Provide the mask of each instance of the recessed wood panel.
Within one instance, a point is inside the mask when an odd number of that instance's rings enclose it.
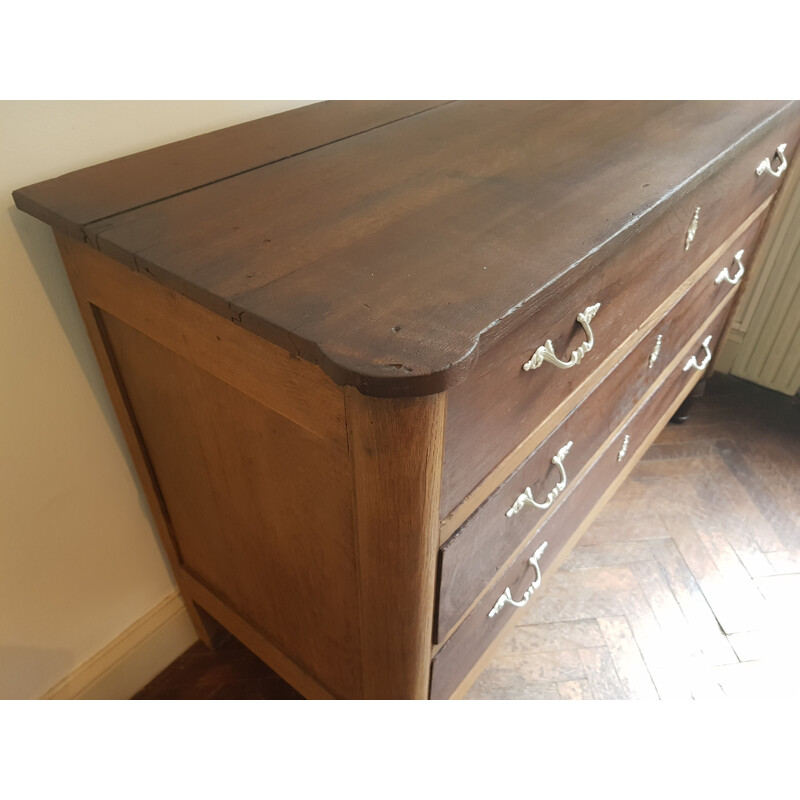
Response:
[[[339,697],[361,695],[357,585],[352,527],[352,495],[349,459],[337,446],[295,424],[105,312],[99,315],[134,419],[144,443],[165,507],[182,566]]]

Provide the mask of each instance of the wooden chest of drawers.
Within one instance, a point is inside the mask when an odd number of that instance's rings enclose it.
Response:
[[[355,102],[318,104],[152,150],[18,190],[16,205],[52,226],[171,565],[201,638],[211,644],[221,625],[230,630],[308,698],[446,698],[463,693],[520,605],[527,604],[699,380],[708,370],[800,133],[799,104],[766,102]]]

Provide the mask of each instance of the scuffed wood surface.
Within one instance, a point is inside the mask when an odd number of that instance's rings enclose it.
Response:
[[[793,117],[794,111],[783,102],[474,102],[445,103],[261,166],[255,157],[235,175],[140,207],[86,224],[82,215],[79,234],[106,253],[321,367],[338,383],[351,384],[368,394],[400,396],[436,393],[464,379],[481,347],[535,312],[577,263],[585,270],[600,262],[718,167],[720,153],[750,141],[756,131]],[[59,202],[39,185],[14,193],[19,206],[55,225]],[[119,177],[111,172],[109,179],[132,185],[158,169],[134,156]],[[59,184],[62,195],[72,185],[84,188],[85,175],[79,171]]]

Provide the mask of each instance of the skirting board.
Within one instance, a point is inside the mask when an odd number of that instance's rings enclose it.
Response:
[[[44,694],[41,699],[73,699],[122,700],[130,698],[198,639],[180,594],[176,591],[167,597],[98,652]]]

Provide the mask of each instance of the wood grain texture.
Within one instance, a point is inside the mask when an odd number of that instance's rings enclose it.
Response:
[[[252,652],[269,665],[276,675],[307,699],[316,700],[339,699],[338,695],[321,683],[319,679],[282,650],[273,640],[262,633],[257,623],[244,617],[193,576],[181,570],[181,576],[188,596],[192,596],[197,604],[221,624]]]
[[[97,317],[96,308],[92,303],[93,285],[91,270],[87,268],[86,253],[74,247],[75,241],[56,232],[56,241],[86,329],[126,443],[145,498],[177,584],[184,598],[190,598],[187,584],[180,570],[180,560],[170,521],[153,473],[153,468],[139,429],[133,416],[128,399],[119,381],[115,364],[109,352],[106,339]],[[218,639],[218,631],[216,625],[209,624],[190,600],[186,605],[190,617],[200,639],[209,647],[214,647]]]
[[[796,400],[728,376],[714,375],[685,425],[668,425],[654,442],[532,604],[516,616],[507,635],[465,695],[466,699],[594,699],[589,688],[588,665],[595,680],[607,670],[618,679],[627,700],[659,698],[650,668],[661,635],[671,645],[682,639],[690,643],[672,664],[677,676],[689,675],[692,697],[771,699],[796,697],[796,653],[792,635],[800,595],[796,579],[800,571],[797,507],[800,437]],[[759,548],[776,570],[772,575],[754,579],[770,606],[771,626],[755,630],[724,634],[716,617],[717,602],[725,603],[726,571],[720,571],[716,590],[705,594],[706,580],[695,576],[658,513],[675,508],[676,478],[685,474],[689,501],[682,504],[682,516],[698,529],[729,531],[737,518],[739,527],[758,533]],[[295,699],[298,694],[231,641],[214,654],[197,644],[136,696],[145,699]],[[717,486],[729,488],[722,502],[706,506],[698,500],[707,487],[693,488],[697,475],[710,474]],[[663,586],[646,592],[643,583],[658,586],[657,571],[661,573],[685,620],[659,612],[659,602],[672,603]],[[655,670],[665,698],[675,696],[676,677],[664,670]],[[607,649],[611,662],[601,653],[591,661],[580,656],[594,649]],[[778,586],[773,579],[790,578],[786,586]],[[623,595],[636,596],[636,602],[623,602]],[[633,568],[647,563],[645,572]]]
[[[593,616],[614,616],[624,614],[626,606],[640,602],[641,598],[630,598],[630,591],[635,588],[635,576],[627,567],[613,574],[611,582],[615,585],[616,591],[608,592],[609,569],[600,577],[601,591],[586,604],[586,597],[569,591],[559,593],[557,598],[552,598],[554,591],[558,594],[559,578],[563,576],[558,570],[581,538],[592,525],[600,512],[617,493],[637,461],[642,458],[662,427],[667,423],[696,381],[695,376],[680,393],[667,412],[650,431],[636,452],[630,458],[571,535],[556,557],[543,572],[544,587],[534,603],[523,609],[510,609],[505,622],[497,631],[478,659],[469,669],[469,658],[452,673],[443,675],[443,679],[458,680],[458,675],[464,675],[459,684],[452,690],[451,699],[461,699],[468,693],[476,680],[492,661],[498,649],[513,633],[515,624],[527,624],[528,619],[537,622],[548,617],[548,607],[557,606],[561,609],[560,619],[569,620],[589,619]],[[452,662],[446,666],[450,672],[454,668]]]
[[[359,621],[351,611],[358,603],[356,563],[352,531],[351,480],[348,456],[325,439],[305,430],[105,312],[99,312],[115,365],[151,463],[170,523],[182,570],[197,579],[337,696],[354,697],[361,693]]]
[[[260,403],[272,409],[301,427],[334,443],[346,453],[347,447],[344,419],[344,400],[341,390],[320,370],[209,310],[125,267],[85,244],[62,234],[55,233],[63,259],[80,265],[86,300],[96,307],[104,310],[136,330],[147,332],[148,337]]]
[[[438,526],[437,514],[445,404],[444,396],[393,400],[369,398],[351,389],[345,390],[355,486],[355,522],[358,551],[364,697],[368,699],[423,699],[428,697]]]
[[[210,652],[202,643],[196,643],[131,698],[133,700],[303,700],[303,696],[284,681],[256,655],[232,636],[214,652]]]
[[[209,307],[238,319],[242,326],[323,367],[334,380],[376,395],[415,395],[439,392],[464,379],[481,351],[547,307],[553,297],[586,276],[767,133],[789,138],[791,156],[797,132],[797,109],[784,103],[614,102],[454,102],[119,215],[85,229],[88,241],[113,257]],[[743,205],[763,190],[749,167],[734,193]]]
[[[86,243],[60,238],[76,275],[76,286],[138,456],[182,590],[207,640],[225,625],[310,697],[438,698],[463,691],[512,614],[487,628],[485,617],[504,583],[516,592],[530,583],[527,549],[548,536],[542,569],[552,574],[700,375],[675,370],[707,332],[719,333],[729,286],[708,284],[709,265],[754,236],[776,183],[757,179],[751,163],[775,136],[796,145],[800,103],[437,103],[349,135],[175,192],[81,227]],[[598,429],[594,439],[576,447],[577,481],[553,511],[492,553],[493,537],[455,559],[472,577],[432,645],[441,518],[517,454],[522,462],[548,434],[576,436],[586,426]],[[646,685],[630,644],[636,638],[659,696],[692,696],[692,675],[671,679],[673,651],[692,653],[666,571],[644,559],[618,572],[641,591],[614,597],[602,618],[626,617],[630,629],[607,623],[603,644],[574,648],[574,670],[551,675],[549,694],[614,698]],[[754,532],[733,526],[729,536],[703,529],[676,537],[686,552],[707,553],[718,572],[739,563],[738,583],[775,577]],[[520,366],[540,339],[552,338],[559,353],[577,344],[574,315],[591,302],[602,302],[594,349],[577,372],[541,372],[547,384],[519,384]],[[644,374],[655,327],[666,332],[663,373]],[[701,226],[688,253],[682,244],[695,206],[702,206]],[[547,664],[521,653],[519,669],[548,670]],[[584,417],[569,421],[570,407],[588,396]],[[671,630],[673,648],[653,636],[657,627]],[[632,437],[626,461],[617,456],[625,432]],[[624,559],[638,548],[630,542],[609,557]],[[707,302],[718,309],[699,330]],[[449,565],[441,586],[455,587]]]
[[[532,319],[509,334],[482,355],[468,379],[451,390],[446,434],[441,516],[445,519],[455,507],[517,444],[521,432],[533,431],[557,407],[573,408],[596,374],[605,374],[619,357],[619,349],[627,350],[634,346],[652,314],[660,317],[659,305],[697,272],[742,225],[762,211],[775,185],[761,184],[761,192],[748,199],[739,184],[750,181],[749,156],[728,166],[668,211],[656,224],[633,239],[624,251],[579,277],[576,270],[571,292],[550,294],[548,304]],[[597,302],[602,304],[591,325],[595,340],[593,349],[572,369],[560,370],[546,363],[532,372],[521,369],[538,346],[551,339],[557,354],[569,354],[587,339],[582,327],[575,322],[577,314]],[[699,230],[689,251],[683,250],[686,231],[696,206],[701,206],[706,227]],[[748,243],[758,230],[748,228],[749,235],[741,234]]]
[[[527,560],[545,540],[549,544],[539,560],[540,569],[545,578],[562,562],[608,498],[621,483],[700,377],[700,373],[689,374],[678,371],[651,397],[644,402],[617,437],[597,458],[574,489],[568,501],[558,507],[524,546],[515,561],[505,568],[485,591],[468,615],[442,645],[433,659],[430,697],[441,699],[462,694],[488,661],[494,641],[504,634],[520,609],[506,605],[495,618],[490,618],[488,614],[506,587],[512,588],[512,597],[518,599],[535,574]],[[621,464],[617,455],[623,436],[627,433],[631,438],[630,451]],[[717,317],[717,330],[723,321]]]
[[[557,400],[546,393],[545,398],[551,400],[550,413],[526,436],[520,438],[519,430],[497,411],[490,412],[482,424],[476,424],[466,444],[454,444],[452,448],[470,454],[473,449],[481,460],[481,449],[475,442],[488,447],[487,432],[491,433],[493,439],[519,443],[504,461],[486,476],[442,522],[442,540],[446,541],[486,499],[496,485],[507,478],[535,448],[542,446],[561,419],[574,417],[576,411],[598,388],[600,378],[610,384],[601,391],[610,394],[599,404],[611,407],[610,393],[615,393],[613,414],[626,413],[648,386],[657,382],[665,365],[669,363],[696,326],[732,289],[729,283],[716,284],[715,279],[723,267],[732,267],[734,253],[745,247],[749,253],[763,221],[766,205],[762,205],[728,240],[723,243],[701,267],[665,300],[635,335],[628,338],[608,361],[616,361],[607,368],[601,366],[584,383],[583,392],[573,392],[566,403],[556,405]],[[465,459],[456,462],[446,463],[442,486],[448,485],[454,496],[466,483],[471,471],[478,471]],[[649,360],[659,335],[661,339],[656,360],[650,368]],[[531,394],[528,406],[534,406],[539,398]],[[561,405],[569,405],[569,412],[560,411]],[[451,504],[443,498],[442,506]]]
[[[345,488],[334,484],[334,507],[349,499],[347,447],[342,394],[323,373],[230,322],[142,277],[73,238],[55,234],[132,457],[177,582],[200,638],[211,647],[224,637],[218,619],[310,697],[360,693],[360,671],[352,648],[348,657],[331,664],[345,674],[343,686],[329,676],[323,657],[310,667],[300,667],[280,647],[286,637],[265,638],[263,613],[232,593],[256,591],[268,573],[259,573],[264,564],[246,554],[243,574],[237,574],[235,552],[242,542],[230,541],[237,518],[252,535],[260,521],[249,513],[261,506],[268,523],[249,540],[254,547],[270,525],[291,536],[293,523],[273,516],[294,492],[296,503],[304,504],[303,479],[274,449],[258,450],[259,442],[282,430],[296,446],[302,440],[313,443],[305,458],[320,453],[325,465],[344,460],[337,473]],[[339,529],[351,556],[340,577],[355,583],[352,542],[348,542],[351,506],[345,502],[344,522]],[[224,572],[233,570],[232,590],[224,588],[213,594],[190,570],[212,569],[212,582],[226,582]],[[283,494],[270,474],[261,487],[253,464],[263,463],[281,462],[274,475],[284,481]],[[222,432],[226,425],[237,426],[236,409],[261,429],[245,426],[243,439]],[[273,587],[291,597],[294,589],[290,572],[281,574]],[[289,632],[292,618],[273,608],[272,617]],[[314,573],[306,571],[302,553],[294,560],[307,579]],[[280,559],[270,553],[271,569],[281,569]],[[233,461],[217,469],[217,463],[226,453]],[[286,451],[302,462],[299,452],[284,444]],[[321,666],[322,678],[311,677],[312,668]],[[320,681],[330,680],[336,689],[324,688]],[[226,517],[224,505],[231,504],[234,513]],[[253,490],[257,499],[239,497]],[[357,647],[357,631],[348,638]],[[241,483],[231,487],[238,470]],[[295,660],[304,660],[288,647]],[[332,564],[342,560],[335,552]],[[328,514],[319,524],[329,524]],[[315,646],[324,647],[324,636]]]
[[[599,366],[587,380],[574,386],[569,383],[570,391],[559,404],[551,406],[547,415],[526,435],[520,438],[518,432],[515,447],[470,491],[446,517],[444,511],[472,480],[466,460],[446,459],[443,477],[442,512],[443,517],[440,539],[443,544],[488,497],[500,483],[507,479],[531,453],[555,428],[597,385],[602,377],[634,348],[639,346],[645,336],[656,335],[655,328],[660,326],[674,304],[680,301],[695,284],[709,277],[706,273],[729,265],[733,255],[741,244],[750,244],[758,236],[757,227],[763,225],[771,203],[769,199],[751,213],[742,223],[678,289],[666,298],[642,325],[622,343],[608,360]],[[706,286],[710,304],[724,295],[724,288]],[[497,453],[504,448],[484,435],[484,444]],[[484,466],[494,460],[478,450],[478,457],[483,460]],[[451,401],[457,402],[458,392],[450,392]],[[496,429],[502,431],[504,426],[508,432],[513,428],[507,424]],[[484,430],[491,426],[491,418],[483,426]],[[446,429],[445,455],[448,450]],[[696,296],[695,302],[704,302]],[[476,428],[479,432],[482,426],[478,424]],[[716,273],[710,276],[713,282]]]
[[[707,332],[716,332],[725,323],[734,291],[720,292],[722,301],[697,329],[708,295],[707,287],[698,286],[685,295],[658,328],[667,337],[662,346],[663,369],[651,378],[648,363],[654,336],[648,339],[612,372],[520,468],[490,496],[478,510],[440,549],[437,613],[435,641],[441,641],[487,584],[532,531],[543,525],[559,506],[568,503],[573,489],[593,463],[598,452],[620,437],[620,429],[647,394],[659,391],[662,383],[674,380]],[[573,441],[573,446],[565,460],[568,478],[567,487],[546,511],[528,507],[509,519],[504,515],[527,485],[552,487],[559,474],[554,466],[548,469],[550,457],[568,441]],[[713,288],[713,268],[704,276]],[[533,494],[541,498],[547,492],[540,490]],[[695,329],[687,339],[686,329]],[[528,480],[529,473],[536,477],[535,481]]]
[[[13,194],[18,207],[59,230],[81,239],[88,224],[157,202],[268,164],[273,163],[421,112],[441,104],[435,101],[340,101],[314,104],[197,136],[120,158],[20,189]]]
[[[507,660],[506,654],[548,652],[572,660],[572,649],[608,646],[627,700],[655,694],[661,698],[788,700],[797,697],[796,670],[798,647],[795,619],[800,586],[770,593],[769,581],[797,578],[797,561],[787,563],[788,575],[781,575],[777,563],[771,575],[750,576],[751,590],[744,589],[743,562],[732,559],[725,545],[740,553],[742,530],[759,536],[758,549],[769,564],[798,530],[791,505],[786,503],[797,480],[800,427],[796,400],[728,376],[714,375],[685,424],[667,426],[531,606],[518,614],[510,635],[466,694],[469,699],[489,699],[526,679],[525,693],[504,692],[512,700],[554,688],[546,675],[513,675],[517,663]],[[578,678],[554,685],[566,694]],[[593,627],[600,626],[605,642],[596,640]],[[739,630],[747,621],[756,628]],[[789,552],[797,553],[798,541]]]

